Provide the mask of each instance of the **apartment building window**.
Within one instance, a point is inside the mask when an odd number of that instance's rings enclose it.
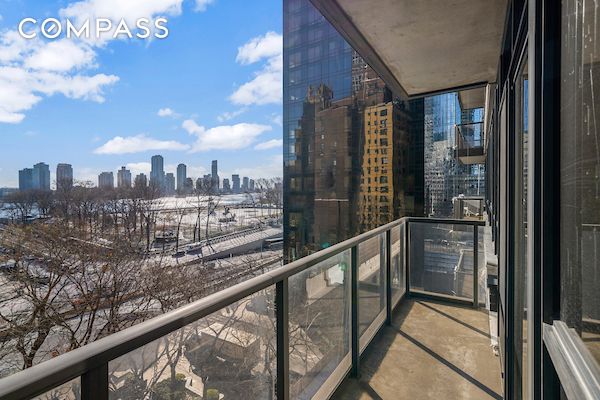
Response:
[[[297,66],[301,63],[301,52],[296,52],[289,55],[289,67],[292,68],[293,68]]]
[[[311,62],[315,61],[319,59],[321,55],[321,49],[320,45],[318,45],[308,49],[308,61]]]
[[[513,239],[514,255],[513,267],[514,275],[514,289],[512,295],[514,306],[513,326],[514,332],[514,345],[515,351],[513,352],[515,373],[514,398],[519,399],[526,398],[528,380],[527,367],[527,330],[528,326],[527,303],[527,291],[528,245],[527,241],[528,235],[527,205],[528,201],[528,77],[528,62],[523,60],[515,81],[515,120],[514,133],[515,187],[513,200],[514,216],[514,235]]]
[[[380,111],[380,116],[387,116],[387,109],[384,109]]]

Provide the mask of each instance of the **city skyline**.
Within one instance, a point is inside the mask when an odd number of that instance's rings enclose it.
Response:
[[[94,187],[103,188],[118,188],[135,187],[137,177],[144,176],[147,184],[152,183],[152,170],[136,173],[124,166],[112,170],[104,169],[93,179],[82,181],[75,178],[75,171],[71,164],[63,162],[57,164],[53,174],[51,165],[42,161],[35,164],[33,168],[25,167],[18,171],[18,178],[19,184],[14,189],[26,190],[33,189],[56,190],[61,183],[67,186],[82,183],[91,183]],[[167,192],[174,192],[183,189],[186,179],[192,179],[195,186],[197,180],[212,178],[216,172],[220,180],[218,187],[227,190],[225,182],[235,181],[235,177],[238,177],[238,191],[253,190],[255,181],[260,178],[249,176],[242,176],[244,184],[241,184],[240,174],[228,174],[218,173],[218,160],[211,160],[211,174],[188,175],[187,170],[188,166],[184,163],[178,163],[174,170],[169,170],[162,165],[163,180],[156,183],[167,188]],[[162,163],[164,159],[161,154],[152,155],[151,160],[160,158]],[[40,168],[44,171],[42,179],[39,172]],[[169,191],[171,183],[175,189]],[[281,178],[276,175],[267,178]],[[229,190],[235,190],[231,186]]]
[[[123,165],[135,175],[149,172],[149,156],[160,151],[165,158],[165,168],[175,173],[177,162],[187,164],[188,175],[201,176],[210,172],[210,160],[217,159],[228,167],[223,173],[261,177],[282,176],[281,57],[281,16],[277,2],[269,1],[252,4],[194,0],[168,0],[131,8],[140,17],[168,16],[170,36],[162,41],[108,40],[101,44],[62,39],[51,42],[39,40],[25,41],[15,35],[18,23],[25,14],[41,19],[45,15],[65,16],[85,9],[91,14],[98,12],[94,7],[119,8],[111,5],[114,1],[54,1],[44,2],[0,0],[0,81],[10,95],[0,98],[0,126],[3,132],[3,148],[8,149],[0,161],[0,187],[18,187],[18,170],[43,160],[53,169],[66,160],[73,166],[75,180],[96,180],[99,173],[108,170],[116,171]],[[31,84],[51,75],[57,82],[56,90],[48,91]],[[23,75],[22,81],[6,74],[10,70]],[[203,62],[208,55],[223,62],[215,63]],[[189,37],[206,38],[190,44]],[[235,35],[220,34],[235,31]]]

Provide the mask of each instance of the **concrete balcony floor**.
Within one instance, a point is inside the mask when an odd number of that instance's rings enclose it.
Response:
[[[493,354],[490,344],[488,315],[486,311],[442,302],[410,298],[404,300],[395,312],[392,326],[384,327],[368,348],[361,361],[361,375],[359,379],[347,378],[334,394],[333,399],[365,400],[370,399],[398,400],[441,399],[502,399],[502,390],[499,358]]]

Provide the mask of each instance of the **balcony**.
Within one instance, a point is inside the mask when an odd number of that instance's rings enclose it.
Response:
[[[481,164],[485,163],[486,157],[484,135],[484,127],[482,122],[476,123],[468,123],[456,125],[456,156],[461,163],[465,165],[476,164]]]
[[[0,399],[54,398],[67,399],[260,399],[459,398],[501,398],[499,362],[490,349],[488,313],[478,307],[484,302],[486,272],[483,267],[482,221],[403,218],[163,315],[112,335],[11,376],[0,380]]]

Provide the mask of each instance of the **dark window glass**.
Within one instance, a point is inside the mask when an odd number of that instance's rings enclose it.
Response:
[[[381,79],[326,21],[308,0],[302,0],[302,4],[294,12],[290,6],[284,8],[284,74],[286,78],[284,90],[284,205],[287,209],[300,210],[294,220],[284,217],[284,253],[288,261],[314,252],[405,215],[422,215],[423,204],[422,171],[416,171],[421,164],[417,159],[422,157],[422,126],[423,100],[417,100],[412,103],[394,98]],[[398,115],[399,124],[392,128],[394,121],[390,120],[387,132],[377,135],[383,143],[389,143],[385,159],[368,158],[368,154],[381,154],[377,140],[371,140],[365,128],[369,115],[384,109],[402,109],[404,113],[387,112],[391,115]],[[385,164],[395,167],[384,187],[374,171],[366,169],[370,161],[372,166]],[[300,179],[296,190],[292,193],[292,179]],[[386,193],[390,195],[367,197],[367,193]],[[403,180],[391,178],[393,174],[399,175],[402,167]],[[388,207],[381,213],[381,202],[385,202]],[[300,26],[294,32],[296,17]],[[416,160],[409,164],[409,157]]]
[[[598,28],[599,18],[595,1],[589,0],[566,0],[562,2],[561,79],[561,158],[560,162],[561,178],[561,235],[560,239],[561,261],[561,292],[560,317],[579,334],[596,359],[600,361],[600,111],[597,106],[600,102],[600,32]]]

